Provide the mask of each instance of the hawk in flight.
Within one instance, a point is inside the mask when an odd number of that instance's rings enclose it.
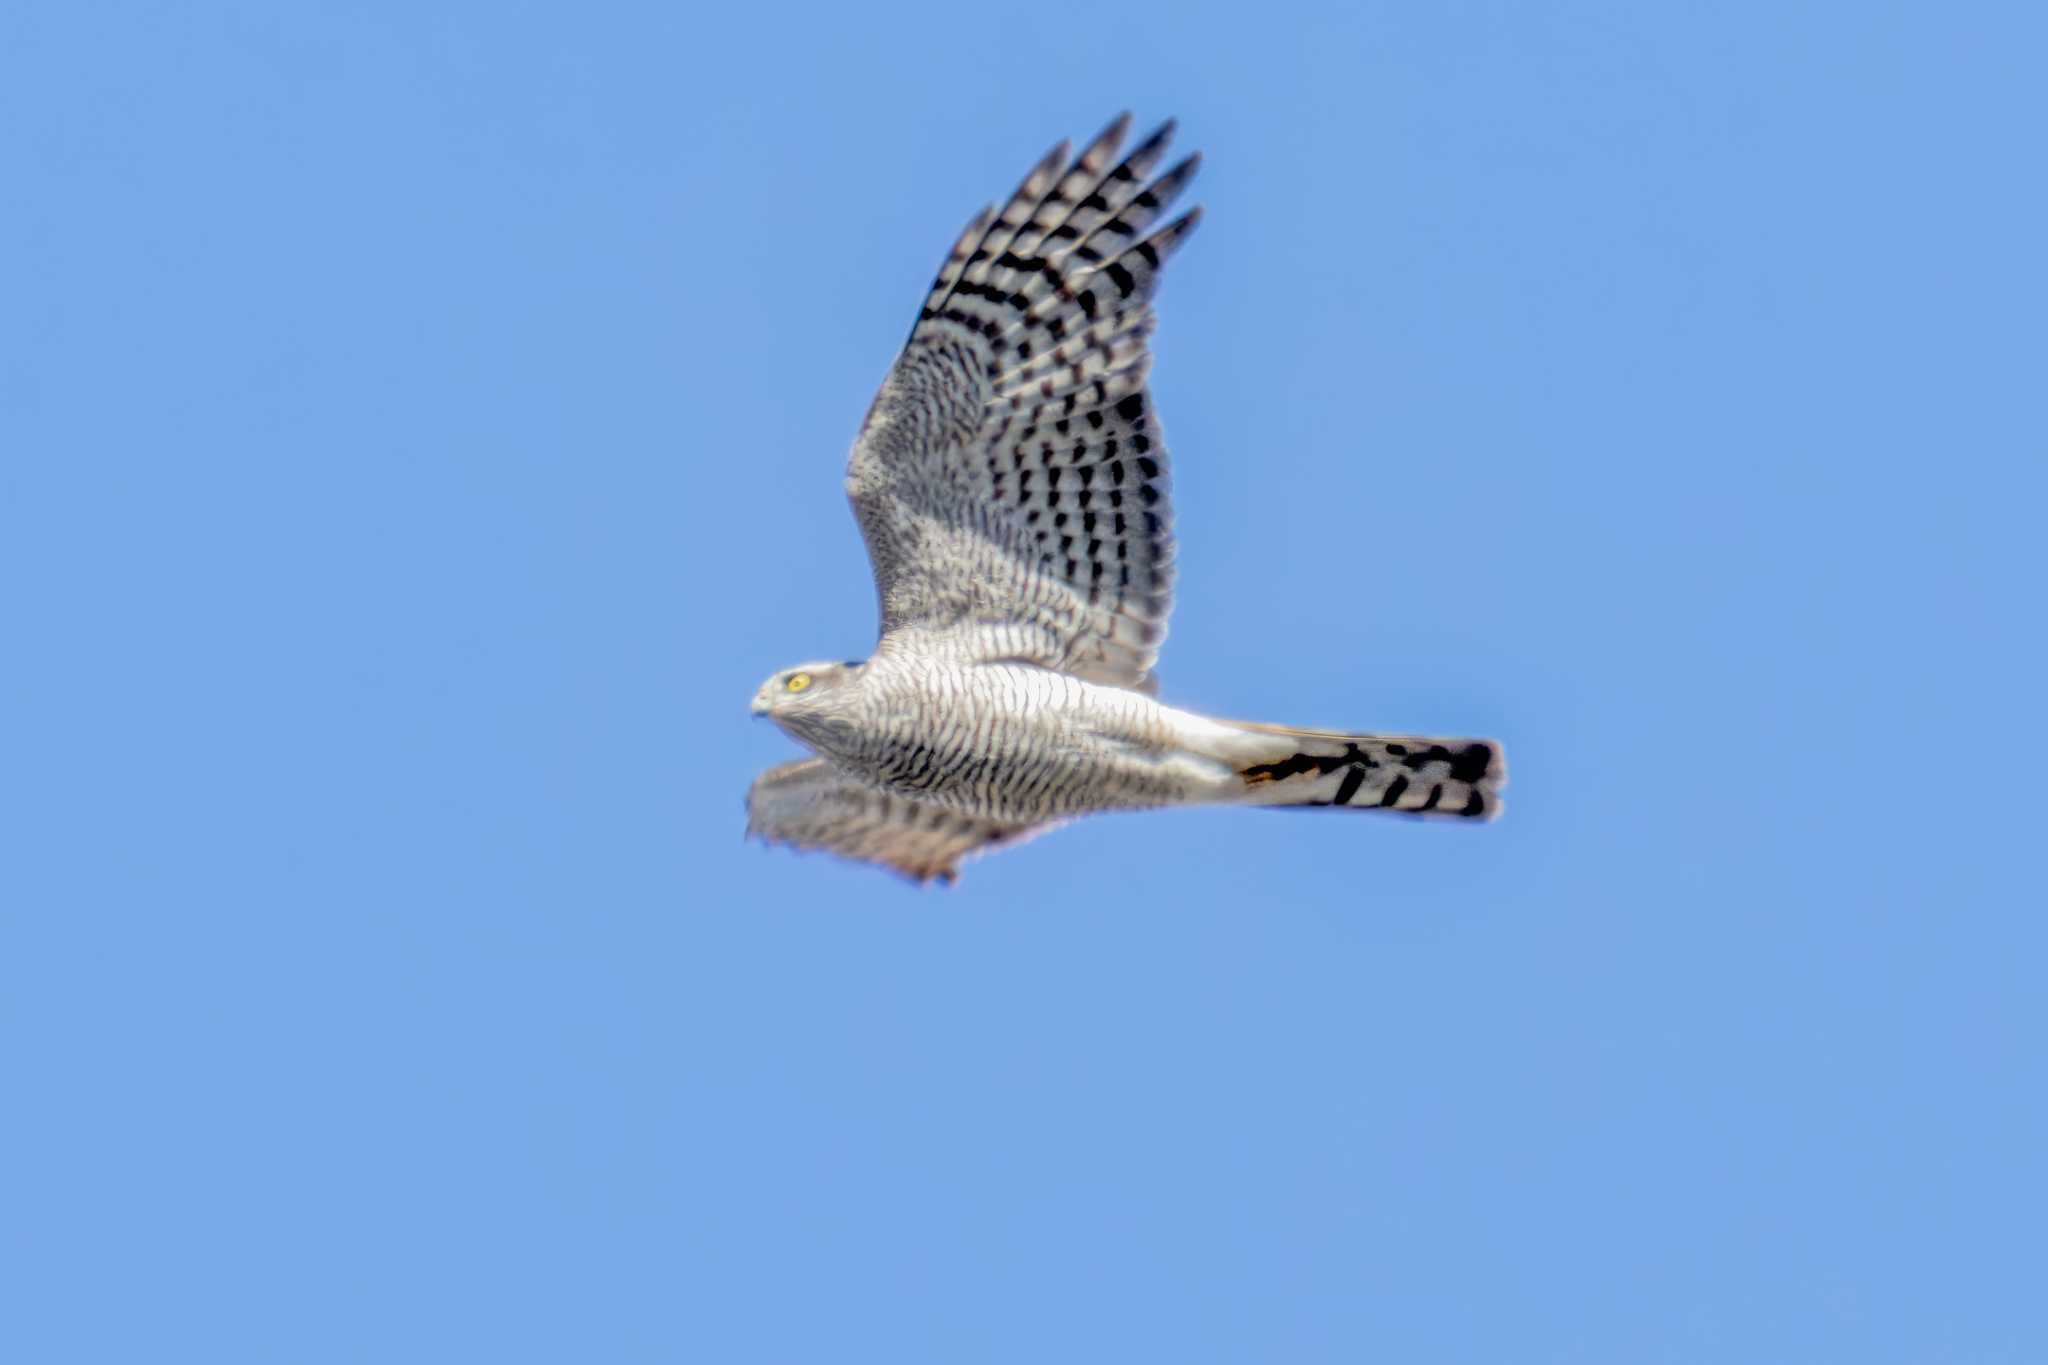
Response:
[[[765,771],[748,793],[750,835],[884,865],[919,880],[954,878],[960,858],[1010,843],[1083,813],[1197,804],[1350,808],[1485,819],[1497,813],[1506,772],[1499,746],[1483,740],[1333,733],[1210,718],[1160,704],[1153,670],[1171,606],[1173,543],[1167,447],[1146,386],[1154,293],[1162,268],[1198,224],[1199,208],[1159,224],[1200,163],[1191,155],[1154,177],[1174,127],[1171,122],[1119,157],[1130,119],[1120,116],[1073,161],[1064,142],[1036,165],[1001,210],[983,209],[954,244],[854,443],[845,484],[872,562],[880,604],[880,641],[867,661],[810,663],[773,674],[751,705],[818,755]]]

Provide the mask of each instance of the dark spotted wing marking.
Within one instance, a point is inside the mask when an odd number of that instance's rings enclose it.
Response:
[[[886,866],[920,882],[936,878],[949,883],[956,878],[960,860],[1025,838],[1048,827],[1008,825],[921,803],[862,785],[841,774],[824,760],[812,757],[771,768],[757,778],[748,795],[748,836],[801,849],[821,849],[849,858]]]
[[[1146,387],[1152,297],[1161,267],[1198,223],[1199,209],[1154,228],[1200,165],[1192,155],[1153,180],[1174,126],[1169,122],[1118,161],[1130,120],[1116,120],[1069,165],[1063,143],[1035,166],[1000,212],[985,210],[970,223],[939,272],[903,353],[881,390],[848,465],[848,489],[875,567],[884,633],[906,625],[978,621],[1022,627],[1004,635],[1003,652],[1099,681],[1142,687],[1155,661],[1171,607],[1173,541],[1167,451]]]

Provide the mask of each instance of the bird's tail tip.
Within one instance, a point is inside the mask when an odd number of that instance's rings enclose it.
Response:
[[[1254,755],[1238,768],[1246,803],[1279,808],[1341,807],[1484,821],[1496,818],[1503,809],[1501,793],[1508,779],[1503,747],[1493,740],[1335,733],[1256,724],[1238,725]]]

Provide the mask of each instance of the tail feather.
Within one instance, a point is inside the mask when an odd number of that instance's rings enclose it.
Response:
[[[1254,757],[1239,767],[1247,804],[1280,807],[1343,807],[1483,819],[1496,817],[1503,807],[1500,793],[1506,784],[1506,765],[1500,745],[1486,740],[1332,733],[1250,723],[1234,724],[1247,741],[1240,751]]]

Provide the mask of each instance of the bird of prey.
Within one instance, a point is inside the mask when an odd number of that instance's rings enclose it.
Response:
[[[957,239],[863,424],[849,458],[845,484],[873,566],[880,606],[880,640],[867,661],[809,663],[772,674],[751,704],[817,755],[765,771],[749,791],[749,835],[883,865],[917,880],[953,879],[960,861],[1086,813],[1203,804],[1346,808],[1476,818],[1496,815],[1506,768],[1492,741],[1318,731],[1210,718],[1159,703],[1154,667],[1171,606],[1173,543],[1167,447],[1146,386],[1154,292],[1163,267],[1198,224],[1199,208],[1157,226],[1200,164],[1192,155],[1153,178],[1174,129],[1170,121],[1122,157],[1126,113],[1070,161],[1063,142],[1036,164],[1000,211],[984,208]]]

